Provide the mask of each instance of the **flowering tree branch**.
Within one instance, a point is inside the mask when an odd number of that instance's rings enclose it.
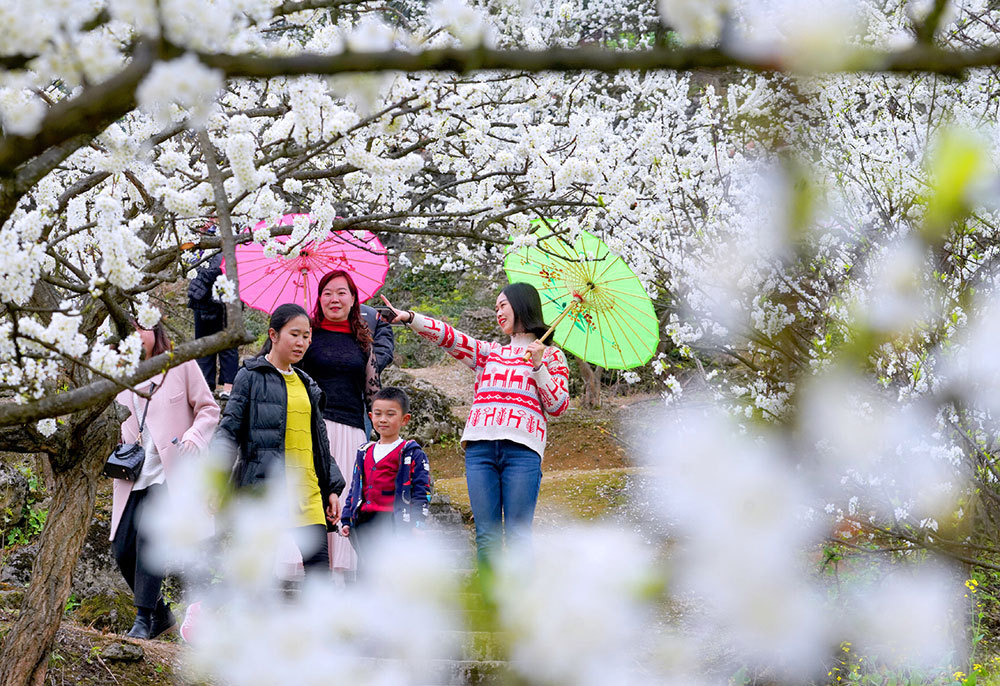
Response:
[[[116,381],[101,379],[70,391],[49,395],[33,403],[21,404],[8,403],[0,404],[0,427],[22,424],[36,420],[40,417],[54,417],[96,407],[104,408],[121,390],[134,386],[142,381],[190,360],[205,356],[249,341],[246,334],[225,330],[219,333],[182,344],[171,350],[139,363],[134,372]]]
[[[389,71],[415,72],[436,71],[464,73],[481,70],[508,70],[522,72],[570,71],[587,70],[608,73],[623,71],[667,70],[684,71],[737,68],[761,72],[796,72],[795,64],[774,56],[755,57],[738,55],[716,48],[682,48],[656,47],[644,50],[611,51],[604,47],[587,47],[574,48],[555,47],[539,50],[473,48],[469,49],[445,48],[413,53],[395,50],[380,52],[345,52],[334,55],[302,54],[284,57],[272,57],[199,53],[198,57],[206,65],[220,70],[230,77],[270,77],[283,75],[330,74]],[[1000,65],[1000,48],[992,47],[964,50],[951,50],[924,44],[897,51],[881,52],[860,52],[850,60],[817,69],[828,72],[919,72],[957,75],[968,69]]]
[[[716,48],[675,48],[657,47],[647,50],[613,51],[598,47],[575,48],[550,48],[545,50],[437,49],[414,53],[393,50],[381,52],[346,52],[335,55],[303,54],[286,57],[273,57],[198,53],[199,59],[207,66],[221,70],[226,76],[262,78],[311,74],[333,74],[386,71],[446,71],[464,73],[480,70],[507,70],[529,72],[588,70],[609,73],[627,70],[674,70],[679,71],[738,68],[763,72],[794,71],[794,66],[774,57],[754,58],[734,55]],[[135,89],[156,60],[180,55],[183,48],[144,40],[138,43],[128,66],[115,76],[51,107],[36,136],[5,135],[0,140],[0,179],[14,172],[21,164],[81,134],[94,134],[135,107]],[[829,71],[860,72],[924,72],[957,75],[968,69],[1000,65],[1000,48],[991,47],[963,50],[942,49],[926,43],[902,51],[860,53],[847,63],[828,67]],[[0,221],[5,220],[23,193],[5,185],[0,195]],[[60,153],[66,156],[89,139],[78,138],[73,146],[64,147]]]
[[[292,14],[297,12],[320,9],[336,9],[342,7],[364,4],[370,0],[299,0],[286,2],[274,9],[273,15],[278,16]]]
[[[34,136],[4,135],[0,140],[0,179],[8,175],[24,162],[80,134],[95,135],[116,119],[135,107],[135,91],[143,77],[147,74],[158,56],[151,42],[143,41],[137,45],[128,67],[106,81],[84,89],[79,95],[57,103],[48,112],[38,133]]]

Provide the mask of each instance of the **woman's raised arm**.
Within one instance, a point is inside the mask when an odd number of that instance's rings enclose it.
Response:
[[[395,315],[393,322],[406,324],[419,335],[442,348],[457,360],[474,370],[484,366],[494,344],[474,338],[456,329],[445,322],[411,311],[396,309],[385,297],[381,296],[387,306]]]

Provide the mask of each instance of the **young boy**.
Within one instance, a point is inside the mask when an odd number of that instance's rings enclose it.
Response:
[[[374,395],[370,416],[374,429],[379,432],[380,441],[365,443],[357,453],[349,493],[342,513],[340,529],[342,535],[350,538],[361,561],[379,535],[422,527],[428,511],[430,487],[427,457],[416,441],[402,439],[398,434],[410,419],[408,397],[402,389],[395,387],[384,387]]]

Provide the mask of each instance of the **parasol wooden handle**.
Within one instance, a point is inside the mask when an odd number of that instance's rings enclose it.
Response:
[[[544,342],[552,333],[565,316],[570,312],[571,306],[567,306],[559,315],[556,320],[552,323],[548,329],[537,341]],[[591,282],[588,282],[583,294],[574,293],[573,298],[577,303],[582,303],[586,294],[590,291],[594,289],[595,285]],[[531,354],[526,352],[523,359],[527,361],[531,359]]]
[[[556,320],[552,323],[548,329],[538,340],[544,343],[545,339],[549,337],[558,325],[562,320],[570,311],[570,307],[567,307],[560,313]],[[529,353],[526,357],[530,357]]]

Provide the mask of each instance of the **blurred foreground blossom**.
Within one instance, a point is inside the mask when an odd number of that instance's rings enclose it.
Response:
[[[963,635],[967,620],[961,604],[963,593],[962,579],[957,571],[930,564],[907,569],[880,570],[882,578],[874,583],[854,586],[848,593],[847,627],[852,628],[858,649],[868,655],[878,655],[881,660],[893,666],[926,669],[939,668],[955,658],[961,664]]]
[[[676,529],[680,543],[674,561],[678,593],[696,596],[701,609],[697,618],[699,633],[709,642],[721,635],[732,641],[741,657],[754,665],[778,667],[790,677],[805,678],[814,673],[829,639],[821,595],[808,582],[800,552],[819,539],[820,530],[803,516],[812,497],[806,480],[791,468],[788,452],[779,439],[747,433],[718,411],[683,409],[668,419],[650,452],[650,465],[658,480],[654,486],[661,513]]]
[[[729,0],[658,0],[658,7],[661,17],[669,26],[677,31],[683,41],[690,44],[711,44],[717,40],[722,29],[723,16],[730,8]]]
[[[959,578],[938,563],[919,563],[891,569],[874,566],[864,556],[852,561],[852,579],[839,580],[835,594],[810,572],[810,559],[832,533],[833,522],[823,515],[823,502],[838,493],[846,509],[884,525],[914,527],[920,517],[945,517],[954,507],[962,477],[953,448],[936,435],[934,417],[917,406],[901,411],[881,402],[879,391],[842,375],[833,374],[808,389],[803,404],[803,423],[808,427],[801,442],[781,431],[740,424],[714,408],[681,408],[671,415],[650,447],[651,491],[642,495],[648,502],[661,504],[660,512],[674,531],[670,557],[671,591],[691,607],[690,628],[706,669],[750,667],[798,684],[822,674],[830,646],[847,639],[867,647],[898,667],[946,668],[963,625],[957,603],[962,593]],[[712,651],[720,640],[731,650],[726,656]]]
[[[0,121],[5,131],[15,135],[30,136],[36,133],[47,111],[43,100],[27,89],[16,87],[12,88],[0,88]]]
[[[498,569],[496,594],[501,622],[514,636],[511,657],[515,668],[523,677],[541,682],[580,685],[662,683],[639,667],[649,661],[642,651],[649,650],[650,635],[645,629],[654,613],[651,592],[657,580],[652,547],[646,545],[635,535],[610,526],[577,527],[537,537],[532,551],[514,550]]]
[[[473,7],[463,0],[437,0],[428,7],[428,18],[432,26],[444,28],[453,33],[465,47],[472,47],[481,43],[486,43],[491,48],[493,41],[491,29],[487,16],[482,10]]]
[[[891,244],[876,252],[868,268],[871,280],[864,304],[856,303],[855,310],[858,318],[877,332],[898,335],[910,334],[916,328],[927,323],[934,314],[931,295],[932,285],[923,277],[930,272],[925,268],[927,261],[926,246],[913,238]]]
[[[172,463],[171,483],[176,485],[169,490],[161,489],[159,497],[153,498],[147,503],[142,522],[145,537],[150,541],[150,561],[165,571],[178,570],[195,571],[200,575],[208,573],[206,553],[215,531],[214,517],[211,511],[211,504],[218,502],[219,486],[227,474],[226,465],[213,452],[201,454],[187,454]]]
[[[977,408],[987,413],[989,425],[995,430],[1000,429],[1000,395],[997,391],[1000,386],[1000,357],[997,353],[997,342],[1000,338],[1000,297],[992,295],[973,304],[973,311],[979,313],[954,341],[955,345],[943,353],[940,374],[947,394],[954,397],[965,397]]]
[[[742,27],[733,33],[731,44],[727,46],[735,52],[763,57],[767,56],[779,59],[792,69],[808,72],[842,68],[858,58],[861,37],[864,33],[864,8],[861,0],[844,0],[832,3],[818,0],[763,0],[743,5]]]
[[[194,55],[187,54],[172,61],[156,63],[136,91],[136,97],[141,107],[152,113],[163,124],[171,123],[172,117],[171,105],[175,104],[190,111],[194,123],[204,122],[208,117],[224,84],[222,73],[204,66]]]
[[[191,679],[219,680],[234,686],[283,683],[326,685],[333,678],[368,684],[419,684],[434,682],[441,660],[456,657],[455,628],[458,581],[454,556],[440,549],[434,538],[396,538],[375,542],[365,558],[365,568],[358,582],[343,589],[324,577],[304,579],[297,592],[290,593],[275,571],[287,571],[292,527],[286,487],[279,478],[255,497],[239,494],[218,513],[215,527],[208,504],[217,502],[228,472],[214,457],[191,455],[181,462],[172,482],[185,485],[152,503],[145,517],[145,534],[153,541],[156,560],[168,568],[183,573],[189,584],[188,604],[199,603],[197,625],[188,632],[194,637],[186,656],[186,668]]]
[[[370,684],[433,684],[441,660],[454,657],[451,599],[455,599],[455,580],[447,556],[426,540],[396,540],[372,553],[369,562],[369,574],[347,588],[336,588],[328,579],[307,579],[296,596],[286,597],[275,588],[249,594],[225,576],[199,597],[202,602],[197,634],[188,654],[187,669],[192,677],[219,679],[234,686],[277,683],[328,684],[331,679]]]
[[[949,521],[956,509],[969,475],[965,472],[962,449],[951,441],[941,425],[938,410],[925,401],[916,401],[905,406],[897,404],[891,392],[881,389],[864,378],[843,369],[834,368],[807,385],[802,393],[800,421],[803,455],[813,453],[809,462],[814,482],[826,503],[833,503],[854,520],[875,527],[913,526],[923,520]]]

